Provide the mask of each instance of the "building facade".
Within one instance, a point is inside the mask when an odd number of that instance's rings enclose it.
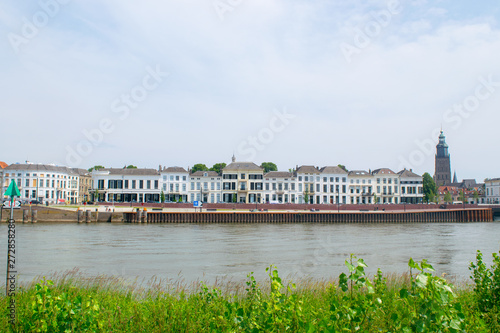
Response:
[[[264,179],[263,181],[264,187],[262,197],[264,203],[296,203],[298,199],[297,198],[297,179],[293,173],[289,172],[274,171],[270,171],[264,175]]]
[[[182,167],[174,166],[176,167],[161,168],[162,190],[164,192],[165,198],[167,202],[188,202],[189,192],[188,193],[190,179],[189,178],[189,172]]]
[[[222,198],[221,181],[222,177],[216,172],[212,171],[197,171],[189,175],[189,202],[200,201],[204,203],[217,203],[221,202]]]
[[[486,179],[485,182],[485,195],[486,203],[489,204],[500,204],[500,178],[495,178],[491,179]]]
[[[372,171],[373,180],[374,184],[374,197],[379,198],[378,202],[383,204],[388,203],[398,204],[400,202],[399,179],[399,175],[393,171],[387,168],[375,169],[377,170]]]
[[[5,190],[14,179],[19,188],[21,196],[20,201],[27,202],[35,200],[52,204],[63,203],[74,204],[79,203],[79,174],[72,169],[62,166],[27,163],[23,164],[13,164],[3,169],[4,175],[3,185]]]
[[[92,193],[92,201],[105,202],[159,202],[160,198],[160,173],[154,169],[131,169],[106,168],[92,171],[93,186]]]
[[[405,169],[397,173],[399,176],[400,192],[400,202],[408,204],[419,204],[423,203],[423,177],[413,173],[412,169],[408,170]]]
[[[222,201],[228,203],[234,202],[249,203],[262,203],[263,177],[263,169],[252,162],[236,162],[233,155],[233,162],[222,169]]]
[[[373,203],[373,176],[371,173],[364,170],[353,170],[348,173],[349,185],[350,204],[369,204]]]

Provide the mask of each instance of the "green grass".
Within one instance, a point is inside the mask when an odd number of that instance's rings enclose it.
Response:
[[[363,260],[352,256],[346,262],[346,272],[334,280],[318,280],[306,279],[295,282],[282,280],[274,266],[267,268],[268,279],[259,282],[249,273],[247,283],[221,282],[208,286],[200,282],[187,285],[180,281],[162,281],[155,278],[146,284],[142,281],[128,282],[116,277],[102,276],[88,278],[76,272],[52,276],[52,281],[44,280],[19,287],[16,299],[17,322],[13,327],[9,322],[7,306],[9,299],[4,296],[0,297],[0,332],[27,332],[277,332],[500,332],[498,298],[500,261],[496,260],[491,268],[486,268],[480,255],[470,269],[475,279],[456,287],[443,278],[432,275],[433,268],[425,260],[417,263],[410,259],[408,274],[384,276],[380,271],[373,277],[367,277],[364,272],[366,265]]]

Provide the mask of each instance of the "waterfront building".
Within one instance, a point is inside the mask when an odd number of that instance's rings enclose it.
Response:
[[[348,172],[349,186],[350,202],[348,203],[355,204],[369,204],[373,203],[373,176],[371,173],[364,170],[353,170]]]
[[[439,138],[439,142],[436,147],[435,164],[435,168],[434,181],[438,187],[443,185],[450,184],[452,181],[451,177],[450,156],[448,149],[449,147],[445,141],[445,137],[442,130],[441,130]]]
[[[314,166],[307,165],[303,165],[296,168],[297,183],[298,193],[298,203],[320,203],[321,198],[319,194],[320,190],[320,172],[318,168]]]
[[[298,199],[297,198],[297,179],[294,173],[290,172],[278,171],[270,171],[264,175],[264,188],[262,192],[263,202],[268,203],[296,203]]]
[[[79,177],[78,182],[79,193],[78,198],[78,203],[81,203],[85,202],[90,201],[91,197],[91,193],[93,188],[93,181],[91,173],[88,170],[82,169],[73,168],[72,170],[76,173],[77,173]]]
[[[129,168],[105,168],[92,171],[93,185],[92,201],[117,202],[159,202],[160,198],[160,174],[157,169]]]
[[[162,190],[164,192],[165,198],[167,202],[188,202],[189,194],[188,190],[190,185],[189,172],[182,167],[175,166],[162,169],[160,165],[161,172]]]
[[[377,197],[380,203],[392,203],[396,204],[400,202],[399,179],[399,175],[393,171],[387,168],[380,168],[382,169],[377,169],[372,172],[374,183],[374,192]]]
[[[407,170],[405,169],[397,173],[399,174],[400,201],[401,203],[412,204],[418,204],[423,203],[423,177],[416,174],[411,170],[413,169]]]
[[[347,203],[349,199],[348,188],[348,172],[338,166],[325,166],[319,170],[320,172],[320,182],[319,191],[316,195],[320,197],[320,202],[323,203],[334,204]]]
[[[249,203],[262,203],[263,178],[263,173],[264,169],[252,162],[236,162],[234,155],[231,163],[222,169],[222,201],[228,203],[234,202]]]
[[[500,178],[495,178],[491,179],[486,179],[485,182],[485,195],[486,203],[489,204],[500,204]]]
[[[15,180],[19,188],[21,196],[20,200],[26,202],[33,200],[47,202],[51,204],[62,203],[69,203],[74,204],[78,203],[79,197],[79,189],[78,185],[79,179],[79,174],[72,169],[64,166],[28,163],[22,164],[13,164],[3,169],[4,173],[4,188],[9,185],[12,180]]]
[[[221,191],[222,184],[221,180],[222,178],[217,172],[211,171],[197,171],[190,174],[189,177],[189,202],[200,201],[204,203],[217,203],[221,202],[222,198],[222,189]]]

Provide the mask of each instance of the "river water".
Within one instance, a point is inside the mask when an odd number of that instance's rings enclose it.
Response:
[[[265,268],[271,264],[278,266],[280,275],[297,280],[301,278],[330,279],[345,271],[344,261],[352,253],[365,260],[369,267],[368,272],[372,274],[380,267],[384,273],[402,273],[408,271],[407,264],[410,257],[415,260],[428,259],[438,274],[445,273],[460,280],[466,280],[470,275],[468,264],[475,259],[476,250],[481,250],[487,263],[491,263],[491,253],[500,251],[500,222],[460,224],[456,223],[428,224],[202,224],[92,224],[60,223],[16,224],[16,268],[21,282],[28,282],[41,275],[51,276],[55,273],[78,268],[82,274],[91,276],[102,274],[119,276],[131,280],[137,277],[147,280],[154,276],[169,281],[181,281],[186,283],[201,280],[211,283],[218,280],[244,281],[250,271],[259,279],[266,277]],[[0,227],[0,269],[6,268],[7,225],[3,223]]]

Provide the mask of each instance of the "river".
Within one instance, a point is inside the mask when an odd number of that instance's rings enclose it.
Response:
[[[199,279],[210,283],[222,279],[243,282],[250,271],[259,279],[265,278],[265,268],[274,263],[278,268],[281,276],[287,276],[296,280],[301,278],[330,279],[345,271],[344,261],[352,253],[365,260],[369,267],[368,272],[372,274],[380,267],[384,273],[402,273],[408,271],[407,264],[410,257],[415,260],[428,259],[438,274],[444,274],[465,281],[470,275],[468,264],[475,259],[476,250],[481,250],[487,263],[491,263],[491,253],[499,251],[500,239],[500,222],[490,223],[376,224],[149,224],[134,224],[108,223],[92,224],[60,223],[16,224],[16,268],[19,273],[18,279],[23,282],[32,281],[35,277],[78,268],[81,273],[91,276],[102,274],[119,276],[128,279],[149,279],[155,275],[164,280],[189,283]],[[0,225],[0,267],[6,267],[7,225]]]

